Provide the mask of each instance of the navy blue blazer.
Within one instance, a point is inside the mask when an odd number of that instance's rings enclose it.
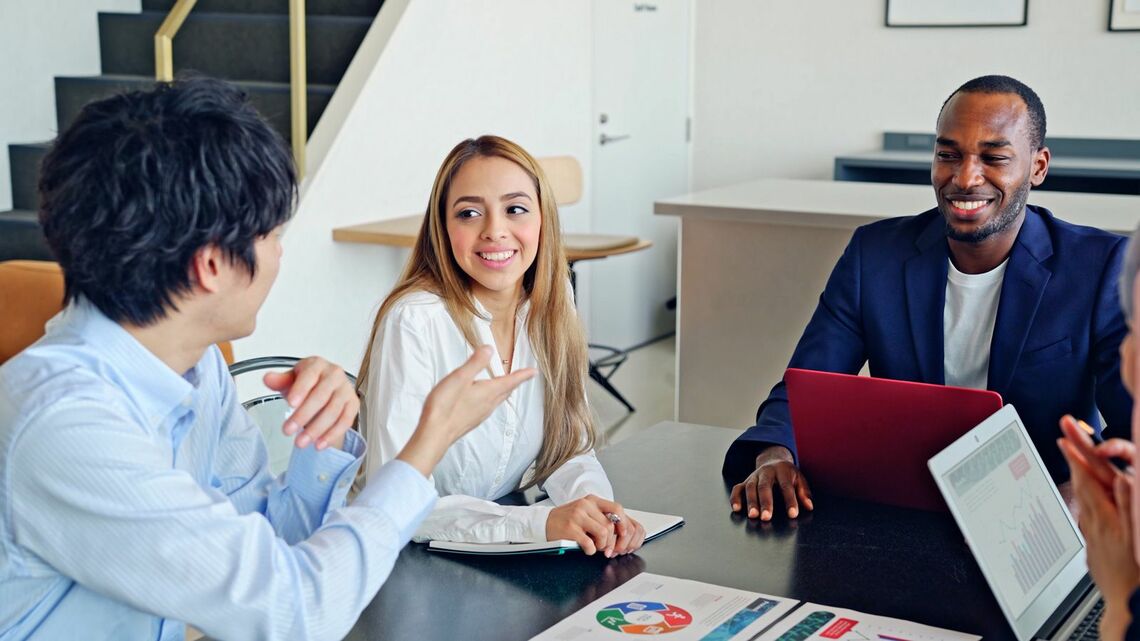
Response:
[[[1057,219],[1045,208],[1030,205],[1007,262],[989,355],[988,388],[1000,393],[1005,403],[1015,405],[1055,482],[1067,480],[1069,472],[1056,444],[1059,418],[1068,412],[1099,429],[1098,408],[1113,435],[1129,438],[1132,402],[1120,379],[1118,347],[1127,330],[1120,305],[1117,284],[1127,239],[1093,228],[1073,225]],[[867,361],[872,376],[944,385],[943,314],[949,255],[942,215],[934,209],[915,216],[884,220],[858,228],[835,267],[813,315],[795,349],[788,367],[856,374]],[[726,455],[723,472],[731,482],[739,482],[754,470],[756,454],[771,443],[796,451],[784,382],[779,382],[758,410],[757,421],[734,442]]]

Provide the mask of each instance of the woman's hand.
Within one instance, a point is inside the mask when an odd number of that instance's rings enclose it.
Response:
[[[622,514],[620,522],[615,523],[617,537],[611,553],[606,556],[624,555],[634,552],[640,548],[644,542],[646,534],[644,527],[637,521],[628,515]]]
[[[601,550],[607,558],[614,556],[621,534],[620,527],[624,526],[625,539],[622,543],[624,552],[632,551],[629,546],[636,541],[638,548],[644,538],[644,529],[634,521],[627,525],[626,520],[633,520],[624,513],[620,504],[591,494],[552,509],[547,519],[546,530],[547,540],[567,539],[577,542],[584,553],[591,555]],[[641,531],[640,538],[636,538],[637,530]],[[611,514],[621,521],[611,520]]]
[[[1102,638],[1121,640],[1130,620],[1128,605],[1129,596],[1140,586],[1140,568],[1137,564],[1133,546],[1132,511],[1132,493],[1134,489],[1134,477],[1121,473],[1107,462],[1110,456],[1131,457],[1133,450],[1115,442],[1118,438],[1095,447],[1086,434],[1080,431],[1070,416],[1061,420],[1064,437],[1057,442],[1070,467],[1073,496],[1079,508],[1079,527],[1086,540],[1089,571],[1104,597],[1106,609],[1101,625]]]

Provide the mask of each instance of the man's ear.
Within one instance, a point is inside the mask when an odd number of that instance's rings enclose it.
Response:
[[[1048,166],[1051,156],[1050,150],[1044,146],[1035,152],[1033,160],[1032,172],[1030,178],[1032,186],[1036,187],[1041,185],[1047,174]]]
[[[217,246],[212,244],[199,248],[193,255],[190,266],[191,281],[203,290],[209,293],[217,293],[222,287],[228,265],[223,251]]]

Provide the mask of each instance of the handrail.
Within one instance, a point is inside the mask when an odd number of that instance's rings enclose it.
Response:
[[[299,180],[305,176],[305,148],[307,141],[307,93],[305,33],[305,0],[289,0],[290,14],[290,81],[291,135],[293,154]],[[155,77],[157,82],[174,82],[172,45],[173,39],[198,0],[177,0],[155,34]]]
[[[155,76],[157,82],[170,82],[174,81],[172,43],[174,37],[198,0],[177,0],[155,34],[154,38],[155,46]]]
[[[306,65],[306,37],[305,0],[290,0],[290,64],[291,108],[291,139],[298,180],[303,179],[305,174],[305,149],[307,141],[307,88]]]

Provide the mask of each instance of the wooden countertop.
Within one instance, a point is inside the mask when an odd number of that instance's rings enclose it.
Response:
[[[851,229],[884,218],[917,214],[936,205],[931,186],[841,181],[769,178],[746,182],[687,194],[655,202],[655,213],[694,219],[731,220],[772,224]],[[1044,206],[1065,221],[1126,234],[1131,233],[1140,221],[1140,196],[1048,191],[1032,191],[1029,200],[1030,204]]]

